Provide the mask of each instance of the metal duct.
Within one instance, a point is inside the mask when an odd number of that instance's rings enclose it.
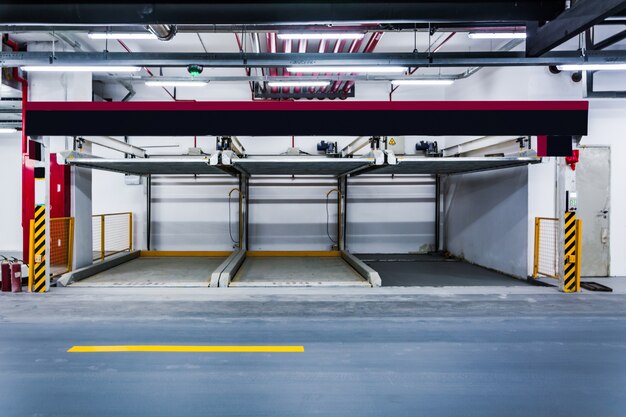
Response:
[[[153,24],[155,25],[149,25],[145,27],[159,39],[159,40],[164,41],[168,41],[172,39],[177,33],[177,29],[175,25]]]

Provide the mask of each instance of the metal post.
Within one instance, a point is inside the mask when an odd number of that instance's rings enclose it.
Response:
[[[245,203],[244,206],[244,238],[243,240],[245,243],[243,250],[248,250],[249,246],[249,203],[250,199],[249,194],[250,187],[249,186],[249,177],[245,176],[243,177],[244,183],[244,188],[243,186]]]
[[[101,260],[103,261],[105,257],[105,215],[101,215],[100,223],[101,225],[101,232],[100,241],[101,249],[100,247],[101,256]]]
[[[129,252],[132,252],[133,244],[133,212],[129,213],[129,225],[128,223],[129,231]]]
[[[146,246],[147,250],[151,250],[151,175],[148,174],[146,184],[147,182],[147,200],[146,221]]]
[[[68,231],[68,253],[67,257],[68,265],[68,272],[72,271],[73,259],[73,255],[74,233],[74,218],[70,216],[69,220]]]
[[[440,228],[441,212],[440,214],[441,208],[441,186],[440,181],[441,183],[440,175],[436,173],[435,178],[435,246],[434,251],[437,252],[440,250]]]
[[[533,278],[537,279],[538,275],[538,267],[539,253],[540,231],[540,218],[536,217],[535,220],[534,246],[533,269]]]
[[[343,242],[342,240],[343,245],[342,250],[347,250],[347,210],[348,188],[348,177],[347,175],[343,177],[343,188],[342,192],[343,200],[343,216],[342,220],[343,224]]]

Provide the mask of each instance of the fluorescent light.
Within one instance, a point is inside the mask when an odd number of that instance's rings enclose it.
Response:
[[[209,82],[201,81],[190,81],[182,80],[176,81],[158,80],[153,81],[146,81],[145,84],[146,86],[155,87],[201,87],[206,86]]]
[[[141,40],[158,40],[157,36],[153,34],[148,32],[142,33],[111,33],[97,32],[88,33],[89,39],[118,39]]]
[[[404,72],[408,69],[404,67],[380,66],[368,66],[370,67],[362,66],[305,66],[303,67],[290,67],[286,68],[288,72],[301,73],[400,73]]]
[[[590,71],[613,70],[626,70],[626,63],[622,63],[620,64],[575,64],[557,65],[557,69],[564,71]]]
[[[269,87],[324,87],[329,85],[331,81],[270,81],[267,83]]]
[[[277,35],[278,39],[289,40],[317,40],[334,39],[351,40],[362,39],[365,35],[362,33],[334,33],[331,32],[327,33],[282,33]]]
[[[141,67],[133,66],[72,66],[50,65],[43,65],[41,66],[22,66],[21,69],[28,72],[106,72],[110,73],[125,72],[137,72],[141,70]]]
[[[526,39],[527,35],[523,32],[472,32],[467,35],[471,39]]]
[[[401,80],[393,80],[390,82],[394,85],[401,85],[422,86],[444,86],[453,84],[455,80],[447,79],[405,79]]]
[[[13,128],[0,128],[0,134],[5,134],[16,133],[17,131],[17,129]]]

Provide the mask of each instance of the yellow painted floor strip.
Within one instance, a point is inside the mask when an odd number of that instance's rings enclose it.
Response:
[[[210,346],[203,346],[159,345],[116,345],[112,346],[74,346],[66,352],[79,352],[89,353],[106,352],[234,352],[273,353],[296,352],[304,352],[304,346],[222,346],[218,345]]]

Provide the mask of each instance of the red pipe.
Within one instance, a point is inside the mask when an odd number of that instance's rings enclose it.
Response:
[[[318,53],[324,53],[326,47],[327,41],[326,39],[321,39],[319,45],[318,49]],[[310,93],[315,93],[316,89],[316,87],[310,87],[309,90]],[[313,76],[317,76],[318,74],[319,73],[314,73]]]
[[[299,40],[298,53],[305,53],[307,49],[307,40],[303,39]],[[301,91],[301,87],[295,87],[294,89],[294,93],[300,93]],[[297,73],[297,76],[300,77],[303,75],[301,73]]]
[[[373,52],[382,37],[383,32],[374,32],[365,47],[363,53],[369,53]],[[342,89],[346,93],[351,89],[354,84],[354,81],[347,81]]]
[[[21,83],[22,99],[22,211],[23,247],[23,259],[25,263],[29,263],[29,248],[30,226],[30,220],[34,218],[34,168],[26,165],[26,161],[28,157],[28,138],[26,134],[26,112],[28,104],[28,80],[19,75],[19,70],[16,66],[13,70],[13,78],[17,81]],[[7,45],[17,52],[19,49],[17,42],[10,40],[7,35],[4,40]]]
[[[363,40],[363,38],[359,39],[354,39],[351,44],[348,50],[348,53],[354,53],[359,50]],[[342,83],[341,81],[336,81],[332,83],[331,91],[332,93],[336,93],[339,89],[339,88]]]
[[[272,53],[276,53],[276,33],[267,33],[266,35],[268,52]],[[277,69],[275,68],[270,68],[269,72],[271,77],[272,76],[276,76],[277,74]],[[274,93],[278,92],[278,88],[276,87],[272,87],[270,92]]]
[[[433,49],[431,53],[435,53],[439,51],[457,32],[453,32],[443,40],[438,46]],[[392,87],[392,88],[389,95],[389,101],[392,101],[392,95],[395,90],[397,90],[398,86],[394,87]],[[415,73],[419,68],[420,67],[415,67],[411,69],[409,69],[408,75],[411,75]]]
[[[283,42],[283,49],[284,53],[291,53],[292,51],[292,44],[291,40],[287,39],[286,38]],[[282,75],[284,76],[288,76],[290,75],[286,68],[282,68]],[[290,89],[289,87],[282,87],[282,92],[286,94],[289,93]]]
[[[341,39],[340,39],[336,41],[333,51],[333,53],[338,53],[342,51],[345,41]],[[327,85],[326,87],[322,87],[320,88],[320,92],[324,92],[328,89]],[[334,74],[332,73],[327,73],[324,75],[328,76],[332,76]]]
[[[122,40],[118,39],[118,43],[129,53],[132,53],[132,51]],[[173,94],[172,94],[164,87],[161,88],[175,101],[177,101]],[[151,77],[154,77],[154,74],[147,67],[143,67],[146,71]]]

